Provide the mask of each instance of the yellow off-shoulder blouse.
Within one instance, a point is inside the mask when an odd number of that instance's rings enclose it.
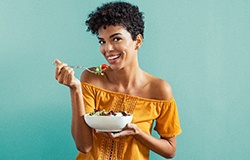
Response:
[[[112,110],[116,112],[121,111],[126,111],[133,114],[132,123],[136,124],[141,130],[148,134],[151,134],[152,127],[153,125],[153,121],[156,120],[155,129],[161,137],[170,137],[175,136],[181,133],[180,125],[176,103],[174,98],[167,100],[159,100],[143,98],[126,94],[106,90],[84,82],[82,82],[82,88],[85,107],[86,113],[92,112],[95,109],[100,110],[104,109],[108,111],[108,110]],[[79,152],[76,159],[79,160],[149,160],[149,148],[146,147],[134,138],[132,136],[128,136],[120,138],[112,139],[104,136],[100,133],[94,132],[93,141],[93,146],[90,152],[86,154]]]

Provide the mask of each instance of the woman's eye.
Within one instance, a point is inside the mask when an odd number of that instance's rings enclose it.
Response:
[[[101,45],[105,43],[106,42],[101,40],[100,39],[99,44],[101,44]]]
[[[112,40],[116,42],[117,42],[121,40],[121,38],[117,37]]]

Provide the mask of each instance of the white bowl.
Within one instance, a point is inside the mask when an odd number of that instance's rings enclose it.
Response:
[[[122,130],[126,125],[126,124],[131,122],[132,120],[132,115],[124,116],[103,116],[89,115],[85,114],[84,117],[84,118],[86,122],[90,127],[95,129],[96,131],[101,132],[118,132]]]

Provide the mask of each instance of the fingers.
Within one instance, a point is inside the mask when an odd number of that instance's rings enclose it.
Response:
[[[74,76],[73,75],[74,72],[73,69],[67,66],[63,66],[59,72],[57,78],[58,82],[62,84],[69,85],[70,85],[71,82]]]
[[[61,83],[70,87],[74,86],[74,80],[75,76],[74,78],[74,72],[72,68],[68,68],[67,66],[67,69],[65,69],[61,77],[60,81]]]
[[[60,64],[61,62],[57,59],[55,59],[54,62],[56,65]]]
[[[74,76],[73,75],[74,72],[72,68],[66,66],[64,70],[63,68],[63,70],[61,78],[63,79],[60,80],[62,84],[69,85],[71,85],[71,83],[73,79]]]
[[[127,123],[125,127],[124,126],[123,130],[130,130],[136,128],[134,127],[138,127],[136,125],[131,123]]]
[[[103,135],[106,137],[111,138],[113,138],[122,137],[118,135],[119,132],[114,133],[110,132],[99,132],[97,131],[95,132]]]
[[[136,134],[137,126],[134,124],[129,123],[121,130],[123,131],[117,132],[100,132],[106,137],[108,137],[113,139],[116,138],[127,136],[134,136]]]
[[[61,74],[63,70],[64,70],[67,65],[68,64],[63,63],[59,61],[55,61],[56,67],[55,73],[55,77],[58,81],[59,76],[63,75]]]
[[[120,134],[119,133],[121,132],[114,133],[110,132],[106,132],[102,134],[106,137],[108,137],[113,139],[116,138],[124,136]]]
[[[74,78],[75,80],[74,74],[74,70],[70,67],[68,67],[66,63],[63,63],[57,59],[53,62],[56,64],[55,77],[55,79],[60,83],[68,86],[72,86],[73,84]]]

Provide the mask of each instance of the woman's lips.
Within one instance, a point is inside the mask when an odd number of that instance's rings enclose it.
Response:
[[[112,55],[107,57],[107,58],[109,62],[113,62],[121,56],[121,54],[117,54],[119,55]]]

